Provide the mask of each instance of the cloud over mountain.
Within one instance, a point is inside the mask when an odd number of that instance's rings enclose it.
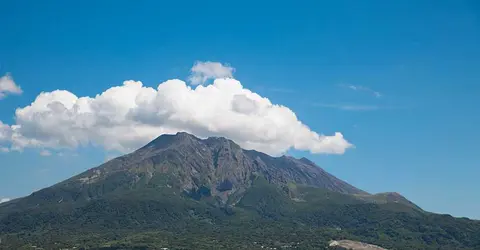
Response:
[[[8,198],[0,198],[0,203],[2,203],[10,201],[10,199]]]
[[[158,85],[156,89],[144,86],[140,81],[125,81],[122,85],[113,87],[94,97],[78,97],[69,91],[61,90],[40,93],[31,105],[16,110],[15,115],[16,124],[10,126],[0,122],[0,146],[10,145],[11,149],[18,150],[28,147],[48,149],[74,148],[91,144],[102,147],[109,151],[129,152],[145,144],[161,134],[182,131],[191,133],[200,137],[217,136],[227,137],[237,142],[244,148],[257,150],[276,155],[280,154],[291,148],[309,151],[313,153],[342,154],[352,146],[339,132],[329,136],[318,134],[298,120],[294,112],[285,106],[272,104],[270,100],[244,88],[240,82],[231,78],[215,79],[212,85],[191,87],[181,80],[169,80]]]

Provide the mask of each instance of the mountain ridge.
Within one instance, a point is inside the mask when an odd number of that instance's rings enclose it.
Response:
[[[376,194],[371,194],[355,187],[327,172],[310,160],[304,157],[299,159],[285,155],[274,157],[255,150],[245,150],[233,141],[223,137],[209,137],[203,140],[186,132],[179,132],[175,134],[162,134],[144,146],[133,152],[113,159],[45,189],[59,188],[64,189],[70,187],[74,189],[81,189],[86,185],[92,185],[111,176],[120,175],[124,178],[131,178],[132,184],[141,180],[147,183],[157,174],[165,174],[177,171],[174,175],[185,177],[177,183],[184,192],[192,195],[206,185],[211,195],[219,197],[224,204],[231,193],[239,192],[238,196],[249,187],[253,175],[262,175],[270,182],[287,187],[293,184],[311,186],[345,194],[353,195],[361,200],[376,203],[396,202],[389,194],[398,194],[396,201],[400,200],[404,203],[416,208],[421,209],[396,192],[388,192]],[[87,200],[93,199],[88,192],[83,197]],[[75,194],[74,200],[81,198],[82,194]],[[40,190],[31,194],[34,196],[45,191]],[[102,192],[109,192],[108,188],[103,187]],[[55,197],[59,199],[65,199],[65,197]],[[187,169],[187,173],[180,171]]]
[[[358,189],[328,173],[314,163],[307,159],[298,159],[288,156],[273,157],[255,150],[247,150],[243,149],[233,141],[223,137],[209,137],[205,139],[200,139],[195,136],[185,132],[180,132],[174,135],[168,134],[161,135],[145,146],[132,153],[140,155],[145,159],[160,153],[163,154],[167,153],[176,154],[179,150],[186,157],[185,153],[187,152],[199,157],[192,160],[200,162],[211,155],[212,161],[208,162],[203,161],[203,165],[210,165],[217,174],[220,173],[219,179],[228,179],[228,175],[239,170],[244,170],[243,174],[248,175],[259,171],[266,175],[270,182],[280,182],[285,185],[293,173],[297,179],[293,182],[326,188],[330,190],[344,193],[359,194],[369,194],[362,190]],[[274,172],[276,171],[281,171],[280,177]],[[315,181],[316,178],[322,179]]]

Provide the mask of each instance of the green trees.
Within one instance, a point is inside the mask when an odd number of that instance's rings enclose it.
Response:
[[[295,186],[295,190],[287,190],[269,183],[264,179],[258,178],[236,206],[219,206],[205,194],[197,200],[181,194],[178,190],[160,185],[150,185],[114,193],[95,200],[83,202],[46,203],[39,207],[27,206],[23,208],[7,211],[7,206],[0,207],[0,237],[2,241],[0,249],[19,249],[23,247],[40,246],[46,249],[76,248],[97,249],[160,249],[164,247],[171,249],[261,249],[260,245],[280,248],[284,246],[294,246],[298,249],[324,249],[331,239],[350,239],[378,245],[390,249],[480,249],[480,222],[427,213],[405,205],[399,204],[392,208],[390,204],[377,204],[362,202],[352,196],[310,187]]]

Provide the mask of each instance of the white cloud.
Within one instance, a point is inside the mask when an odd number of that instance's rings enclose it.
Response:
[[[213,85],[192,87],[180,80],[170,80],[158,85],[157,89],[143,86],[141,82],[126,81],[120,86],[113,87],[94,97],[79,97],[65,90],[40,93],[33,103],[26,107],[18,108],[15,113],[16,124],[10,126],[2,124],[4,132],[0,132],[5,137],[13,150],[21,150],[26,147],[34,147],[45,149],[75,148],[92,144],[104,148],[108,151],[130,152],[144,145],[161,134],[185,131],[203,138],[210,136],[222,136],[232,139],[245,148],[257,150],[276,155],[286,152],[290,148],[309,151],[313,153],[343,154],[345,150],[353,146],[339,133],[329,136],[318,134],[299,121],[294,112],[285,106],[273,104],[267,99],[245,88],[235,79],[215,79]]]
[[[52,153],[50,151],[46,150],[42,150],[40,153],[41,156],[43,156],[47,157],[52,155]]]
[[[6,124],[4,124],[1,120],[0,123],[0,144],[3,141],[9,141],[11,138],[12,134],[12,130],[10,126]]]
[[[2,153],[6,153],[10,152],[10,149],[6,147],[0,147],[0,152]]]
[[[0,201],[0,203],[2,203],[10,201],[10,199],[8,198],[1,198]]]
[[[9,74],[5,74],[7,75],[0,77],[0,99],[2,99],[8,95],[9,94],[22,94],[22,89],[17,85],[16,84],[13,79]]]
[[[227,78],[232,78],[234,73],[235,69],[227,65],[224,65],[218,62],[211,62],[209,61],[205,62],[197,61],[191,69],[191,75],[189,76],[189,80],[192,85],[197,85],[205,83],[208,79]]]
[[[355,91],[363,91],[369,93],[374,96],[378,98],[382,97],[383,95],[383,94],[370,88],[363,86],[359,85],[345,84],[340,84],[339,86],[343,87],[348,88]]]

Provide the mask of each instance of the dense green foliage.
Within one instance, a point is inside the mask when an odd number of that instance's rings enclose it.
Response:
[[[263,178],[258,178],[236,206],[219,206],[214,197],[209,197],[207,192],[202,192],[201,198],[196,199],[181,193],[178,189],[164,187],[169,181],[164,175],[150,184],[112,193],[97,199],[79,202],[43,203],[37,207],[31,204],[16,205],[23,200],[0,205],[0,249],[31,249],[33,245],[47,249],[76,248],[95,249],[160,249],[164,247],[171,249],[259,249],[263,246],[275,247],[290,246],[299,249],[323,249],[331,239],[352,239],[374,244],[391,249],[480,249],[480,222],[427,213],[403,204],[376,204],[363,202],[351,196],[315,188],[292,185],[282,188],[270,184]]]

